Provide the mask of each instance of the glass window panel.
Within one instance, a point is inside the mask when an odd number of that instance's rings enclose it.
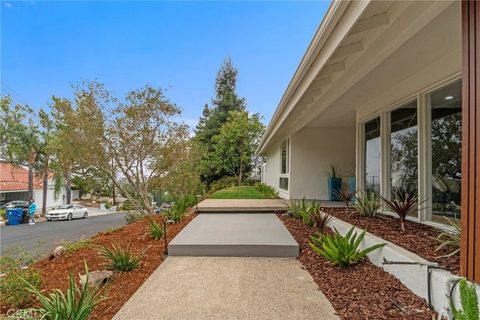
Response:
[[[418,194],[418,136],[417,113],[417,102],[413,101],[391,112],[390,115],[391,120],[390,133],[391,144],[390,151],[390,168],[391,174],[390,179],[392,196],[399,194]]]
[[[432,161],[432,220],[443,223],[447,221],[442,217],[460,218],[461,180],[461,146],[462,142],[461,135],[461,128],[462,124],[461,111],[462,102],[461,95],[462,91],[461,86],[461,81],[435,91],[431,93],[430,97],[431,105],[431,139]]]
[[[279,187],[284,190],[288,190],[288,181],[289,179],[285,177],[280,177],[279,180]]]
[[[284,141],[283,141],[281,145],[281,173],[284,174],[288,173],[289,165],[288,163],[289,159],[288,160],[289,154],[289,149],[288,151],[289,145],[289,141],[288,139]]]
[[[365,123],[364,128],[365,126],[365,187],[366,191],[372,191],[379,195],[380,195],[380,182],[381,160],[381,150],[380,127],[380,116],[374,119]]]

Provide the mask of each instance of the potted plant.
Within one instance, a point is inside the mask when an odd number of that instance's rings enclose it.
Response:
[[[328,188],[329,200],[332,201],[340,201],[339,195],[341,191],[342,185],[342,179],[340,175],[338,166],[337,166],[333,164],[331,166],[330,164],[330,169],[328,172],[329,175],[328,180]]]

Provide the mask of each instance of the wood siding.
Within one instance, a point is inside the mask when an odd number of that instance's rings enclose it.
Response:
[[[461,268],[462,275],[473,281],[480,282],[480,87],[480,17],[480,1],[466,0],[462,2],[462,31],[463,53],[463,115],[463,121],[462,128],[463,132],[462,155],[462,213]]]

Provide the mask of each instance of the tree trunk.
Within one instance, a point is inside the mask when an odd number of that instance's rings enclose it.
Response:
[[[28,196],[27,196],[29,203],[32,199],[33,201],[33,165],[30,161],[28,164]]]
[[[71,204],[71,174],[69,170],[65,175],[66,181],[66,204]]]
[[[47,205],[48,187],[48,171],[46,171],[43,176],[43,190],[42,209],[42,214],[46,214]]]
[[[238,181],[238,185],[240,186],[242,182],[242,177],[243,165],[243,161],[241,161],[240,164],[240,169]]]

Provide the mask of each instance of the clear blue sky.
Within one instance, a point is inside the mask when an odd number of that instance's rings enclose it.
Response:
[[[269,121],[287,85],[328,7],[329,2],[94,2],[87,1],[79,2],[7,1],[1,0],[1,72],[2,94],[11,94],[15,101],[28,104],[37,109],[46,105],[52,95],[72,97],[71,84],[85,79],[101,81],[118,95],[122,96],[128,89],[141,87],[146,84],[168,89],[166,96],[184,109],[184,120],[191,124],[197,120],[205,103],[209,103],[213,93],[215,75],[225,56],[230,56],[239,70],[238,93],[247,99],[248,110],[264,115],[264,123]]]

